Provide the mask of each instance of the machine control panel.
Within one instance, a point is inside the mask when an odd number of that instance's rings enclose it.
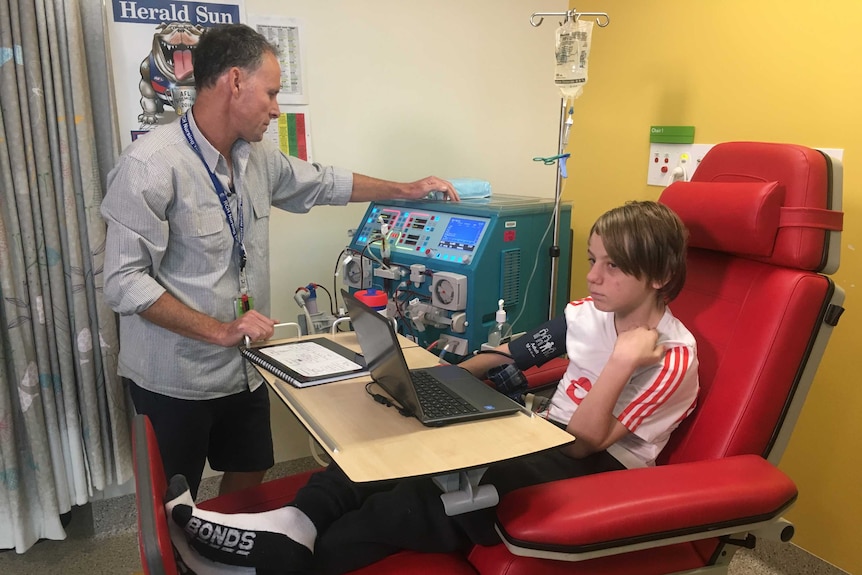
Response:
[[[415,340],[419,345],[437,350],[450,362],[453,356],[464,357],[487,341],[489,330],[495,323],[499,300],[503,298],[514,331],[535,327],[548,319],[551,305],[550,282],[554,282],[555,291],[563,296],[555,299],[555,314],[561,314],[569,291],[569,268],[571,260],[571,204],[560,203],[559,226],[564,233],[560,243],[559,272],[552,278],[550,248],[552,241],[549,231],[554,222],[556,207],[555,200],[523,196],[496,195],[490,198],[467,199],[460,202],[389,200],[385,203],[371,202],[353,231],[343,262],[343,282],[351,290],[375,288],[386,292],[389,298],[387,314],[396,321],[400,333]]]
[[[486,232],[490,218],[432,211],[423,211],[381,206],[373,206],[367,215],[359,232],[355,237],[356,245],[362,247],[380,241],[382,227],[384,223],[388,228],[387,241],[394,252],[402,252],[457,264],[469,265]]]

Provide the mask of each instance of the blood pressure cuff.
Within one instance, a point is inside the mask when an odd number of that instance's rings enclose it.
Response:
[[[517,367],[522,370],[535,366],[540,366],[552,359],[563,355],[566,351],[566,333],[567,329],[565,317],[560,316],[517,338],[509,343],[509,352],[512,356]]]

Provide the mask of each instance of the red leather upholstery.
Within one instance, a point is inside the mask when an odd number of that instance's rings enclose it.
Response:
[[[549,361],[542,366],[532,367],[524,371],[524,373],[528,381],[529,389],[534,390],[547,386],[557,384],[566,370],[567,362],[566,358],[556,358]]]
[[[692,183],[705,182],[720,183],[757,182],[779,182],[785,190],[784,209],[788,224],[792,219],[790,213],[804,215],[802,225],[788,225],[780,229],[775,237],[775,244],[772,254],[763,260],[778,265],[813,271],[824,269],[824,227],[840,229],[841,213],[833,210],[833,201],[841,196],[832,189],[832,161],[821,152],[807,147],[789,144],[750,142],[729,142],[716,145],[706,154],[692,177]],[[832,223],[828,226],[823,225],[823,218]]]
[[[683,533],[693,526],[709,524],[715,528],[754,523],[774,516],[788,507],[796,498],[797,490],[792,481],[759,456],[743,455],[721,460],[711,460],[645,469],[637,469],[590,476],[571,481],[537,485],[520,490],[517,497],[506,498],[498,507],[498,516],[508,541],[541,541],[545,550],[581,553],[614,547],[649,533],[669,537]],[[614,501],[614,512],[609,512],[606,501]],[[731,489],[734,493],[733,501],[728,501],[726,494]],[[569,527],[565,531],[558,528],[563,522]]]
[[[576,563],[513,555],[502,545],[490,547],[474,547],[468,558],[469,562],[482,574],[529,575],[662,575],[694,569],[705,564],[715,547],[704,548],[701,542],[672,544],[659,549],[648,549],[604,557]],[[417,575],[423,571],[416,571]]]
[[[136,483],[136,502],[138,529],[138,539],[142,562],[146,575],[179,575],[174,557],[163,500],[167,487],[162,460],[151,424],[148,418],[138,415],[133,420],[133,464]]]
[[[833,288],[831,280],[813,273],[787,269],[692,248],[689,257],[689,273],[684,290],[670,308],[695,335],[698,343],[701,391],[698,408],[671,437],[671,441],[660,456],[659,463],[671,463],[723,457],[746,453],[768,456],[770,442],[788,400],[797,384],[796,377],[806,356],[806,351],[821,322]]]
[[[310,475],[317,470],[311,470],[297,474],[266,482],[257,487],[219,496],[199,503],[198,508],[225,513],[256,512],[265,511],[281,507],[293,500],[297,492],[307,481]]]
[[[687,225],[690,243],[696,247],[743,255],[767,257],[772,255],[781,218],[781,207],[784,201],[785,188],[777,182],[751,182],[730,184],[689,182],[682,186],[670,186],[662,194],[661,201],[673,209]],[[710,217],[705,217],[707,209]]]

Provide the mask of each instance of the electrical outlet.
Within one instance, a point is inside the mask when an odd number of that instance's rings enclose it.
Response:
[[[682,144],[650,143],[650,150],[647,181],[648,185],[665,187],[674,181],[678,180],[689,181],[700,162],[713,144]]]

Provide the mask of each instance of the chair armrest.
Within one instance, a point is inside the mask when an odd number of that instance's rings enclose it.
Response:
[[[559,382],[565,372],[568,365],[568,360],[564,357],[559,357],[551,360],[541,366],[533,366],[522,372],[527,379],[528,389],[530,392],[556,386]],[[485,378],[485,383],[494,388],[494,383]]]
[[[796,499],[797,487],[785,474],[759,456],[742,455],[721,459],[618,471],[559,481],[520,489],[505,496],[498,508],[498,528],[507,545],[515,553],[517,548],[570,554],[585,553],[684,536],[690,539],[700,539],[734,532],[735,527],[769,521],[779,517]]]
[[[528,382],[528,388],[530,391],[550,386],[556,386],[567,369],[568,361],[566,357],[559,357],[551,360],[541,366],[537,366],[529,368],[523,372]]]

